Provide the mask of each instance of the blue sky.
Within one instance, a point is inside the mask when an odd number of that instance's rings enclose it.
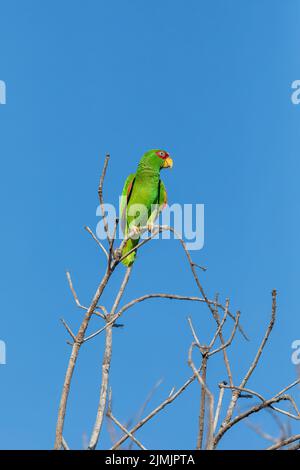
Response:
[[[291,341],[300,338],[298,289],[299,269],[299,143],[300,107],[291,104],[291,81],[300,78],[299,37],[299,2],[272,0],[239,1],[159,0],[66,1],[0,0],[0,78],[7,84],[7,104],[0,107],[1,199],[1,299],[0,338],[7,344],[7,364],[0,366],[0,449],[39,449],[52,447],[60,391],[70,348],[66,343],[66,333],[58,320],[63,316],[76,332],[83,314],[75,308],[64,274],[69,268],[82,303],[89,303],[104,268],[104,259],[82,226],[96,227],[97,185],[105,152],[112,153],[105,188],[105,201],[116,203],[126,175],[134,171],[140,156],[150,148],[166,148],[174,158],[174,169],[164,173],[170,203],[205,203],[205,247],[192,255],[196,262],[209,267],[201,277],[210,298],[218,291],[223,300],[229,295],[233,310],[242,310],[242,323],[252,341],[246,343],[239,335],[231,353],[237,383],[248,367],[269,319],[272,288],[278,288],[278,319],[261,364],[249,385],[268,397],[296,378],[295,366],[291,363]],[[122,423],[134,418],[157,380],[163,379],[147,410],[158,404],[174,386],[179,387],[191,373],[187,365],[187,353],[191,338],[186,319],[191,314],[202,341],[208,341],[212,331],[205,308],[198,305],[169,303],[153,300],[127,313],[124,328],[115,330],[111,379],[115,414]],[[152,291],[197,295],[197,289],[176,241],[156,241],[139,255],[123,302]],[[75,375],[64,435],[72,448],[81,448],[94,422],[100,378],[103,338],[99,337],[82,349]],[[199,391],[196,383],[181,398],[137,434],[148,448],[194,448],[196,440]],[[221,448],[260,448],[269,445],[243,424],[226,435]],[[102,301],[109,308],[125,271],[120,267]],[[212,387],[225,377],[219,360],[210,362],[209,382]],[[275,434],[279,431],[266,413],[253,421]],[[105,426],[99,448],[107,448],[111,441]],[[100,323],[94,320],[90,332]]]

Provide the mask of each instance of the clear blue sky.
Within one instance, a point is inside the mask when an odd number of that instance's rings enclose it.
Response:
[[[89,303],[104,268],[104,259],[82,226],[96,227],[97,185],[105,152],[112,153],[105,189],[106,202],[116,202],[127,174],[133,171],[142,153],[152,147],[166,148],[174,158],[174,170],[163,173],[170,203],[205,203],[205,247],[192,255],[195,261],[210,268],[201,277],[210,297],[218,290],[223,300],[229,295],[233,309],[242,310],[242,322],[252,341],[246,344],[239,335],[234,349],[234,375],[237,383],[253,356],[270,317],[271,289],[278,288],[278,320],[261,365],[249,385],[268,397],[295,379],[296,371],[291,361],[291,341],[300,338],[299,303],[299,145],[300,107],[290,104],[291,82],[300,78],[299,33],[299,2],[274,0],[189,0],[153,0],[71,1],[0,0],[0,78],[7,84],[7,104],[0,107],[1,199],[0,338],[7,343],[7,366],[0,366],[0,448],[52,448],[59,396],[70,349],[66,342],[66,333],[58,320],[63,316],[75,331],[83,314],[75,308],[65,277],[65,269],[70,269],[82,303]],[[124,423],[135,416],[154,384],[163,377],[163,382],[150,403],[148,411],[190,375],[186,357],[191,338],[185,317],[192,315],[201,339],[208,341],[211,333],[204,306],[153,301],[134,309],[124,317],[125,329],[115,330],[111,379],[115,415]],[[154,291],[197,295],[197,290],[176,241],[160,241],[147,246],[137,260],[124,301]],[[80,448],[93,423],[97,404],[103,344],[101,336],[83,348],[75,375],[64,435],[72,447]],[[138,435],[148,448],[194,448],[196,439],[199,390],[195,383],[187,393],[144,428]],[[222,448],[255,448],[267,445],[243,424],[224,438]],[[120,267],[102,301],[109,308],[124,272]],[[209,381],[211,387],[225,376],[219,361],[211,361]],[[266,414],[253,420],[275,435],[277,430]],[[111,445],[106,426],[100,448]],[[90,332],[100,323],[94,320]]]

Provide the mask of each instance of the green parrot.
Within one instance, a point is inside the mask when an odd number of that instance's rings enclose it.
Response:
[[[128,175],[123,188],[120,206],[120,217],[121,227],[125,237],[131,232],[134,232],[134,236],[127,241],[122,252],[122,257],[138,244],[140,236],[140,227],[147,226],[150,231],[153,229],[153,225],[160,212],[167,203],[167,195],[165,187],[160,178],[160,170],[166,168],[172,168],[173,162],[168,152],[158,149],[153,149],[145,153],[142,157],[138,165],[136,173]],[[135,251],[130,254],[122,261],[125,266],[131,266],[137,253]]]

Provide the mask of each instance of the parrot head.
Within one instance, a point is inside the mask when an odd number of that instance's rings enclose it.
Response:
[[[169,154],[169,153],[164,150],[158,149],[152,149],[154,150],[150,150],[144,154],[141,161],[158,169],[172,168],[173,164],[173,161]]]

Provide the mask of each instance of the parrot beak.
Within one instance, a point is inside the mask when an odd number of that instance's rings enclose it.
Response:
[[[164,160],[163,168],[172,168],[173,166],[173,162],[172,158],[168,157]]]

